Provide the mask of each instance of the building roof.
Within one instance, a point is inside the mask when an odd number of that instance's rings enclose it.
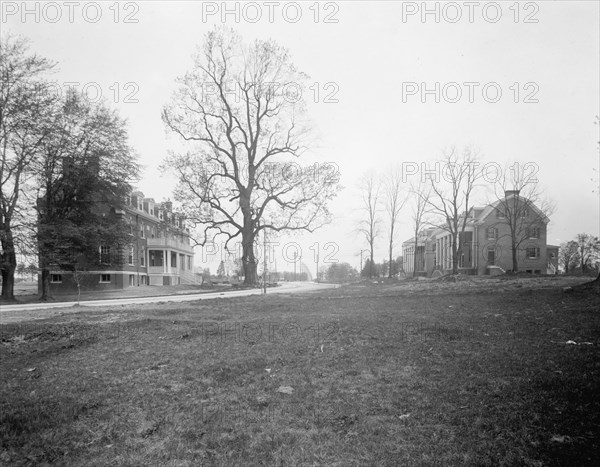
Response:
[[[480,216],[474,221],[479,224],[483,223],[486,218],[496,210],[497,206],[501,204],[506,200],[516,197],[518,197],[524,200],[528,203],[528,207],[532,209],[542,220],[546,224],[550,221],[548,217],[532,202],[528,199],[519,195],[517,191],[506,191],[507,195],[505,198],[496,200],[496,201],[486,206]]]

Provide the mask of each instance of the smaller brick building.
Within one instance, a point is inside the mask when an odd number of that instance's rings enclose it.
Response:
[[[555,274],[558,268],[558,247],[547,244],[547,226],[550,220],[542,211],[527,199],[520,196],[518,191],[507,191],[504,198],[484,207],[474,207],[469,211],[466,225],[463,233],[458,236],[459,247],[458,270],[464,274],[489,275],[499,274],[513,269],[512,240],[516,239],[518,271],[546,274]],[[453,266],[451,234],[442,228],[424,230],[419,234],[416,254],[414,238],[408,240],[403,243],[404,270],[408,273],[413,273],[413,255],[417,254],[417,275],[429,276],[446,274],[452,272]]]

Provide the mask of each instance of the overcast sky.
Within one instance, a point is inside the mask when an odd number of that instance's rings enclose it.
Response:
[[[53,78],[59,83],[78,82],[93,97],[98,88],[129,122],[131,142],[146,170],[138,188],[158,201],[170,196],[174,182],[157,169],[171,145],[160,117],[161,108],[169,101],[175,78],[190,70],[192,53],[207,31],[224,22],[237,30],[246,40],[271,37],[290,50],[295,64],[320,88],[318,102],[309,104],[310,115],[321,142],[307,156],[308,160],[337,163],[345,189],[333,204],[334,223],[314,234],[295,239],[304,246],[304,261],[310,265],[312,253],[307,246],[316,243],[335,242],[340,246],[336,258],[359,266],[358,252],[367,245],[355,233],[358,177],[369,170],[385,173],[393,164],[432,161],[447,147],[471,145],[479,149],[484,162],[503,165],[508,162],[533,163],[541,186],[556,205],[549,229],[548,243],[560,244],[582,231],[599,235],[599,193],[593,192],[599,166],[599,126],[593,123],[600,110],[600,71],[599,1],[479,2],[426,2],[429,13],[423,16],[423,2],[273,2],[226,2],[230,12],[223,16],[223,2],[98,2],[26,2],[28,12],[23,11],[23,1],[2,3],[1,30],[30,37],[32,51],[58,62],[59,70]],[[406,208],[397,243],[410,237],[410,208]],[[382,236],[377,247],[377,261],[386,257],[387,238]],[[423,82],[431,90],[439,83],[440,93],[421,95]],[[479,196],[478,205],[486,201],[485,195]]]

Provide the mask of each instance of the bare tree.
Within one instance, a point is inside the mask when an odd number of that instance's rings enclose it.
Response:
[[[17,237],[22,231],[23,210],[21,199],[25,182],[29,174],[29,168],[45,138],[51,133],[45,124],[48,110],[51,106],[52,96],[46,92],[47,86],[42,78],[53,69],[54,63],[28,52],[28,42],[22,38],[15,38],[8,35],[0,38],[0,244],[1,248],[0,267],[2,278],[2,300],[14,300],[14,275],[17,264],[15,246],[18,241]]]
[[[549,217],[555,209],[552,203],[543,197],[535,173],[535,167],[532,163],[530,170],[527,165],[521,165],[516,162],[506,167],[493,185],[495,200],[492,204],[496,207],[494,214],[496,219],[492,226],[506,226],[507,234],[498,234],[498,238],[506,236],[510,239],[512,260],[512,272],[518,272],[519,252],[529,240],[539,238],[542,227],[549,222]]]
[[[370,256],[369,269],[369,277],[372,278],[374,271],[374,247],[376,238],[380,235],[380,220],[379,216],[380,210],[380,192],[381,186],[379,180],[372,172],[363,176],[360,181],[361,201],[360,209],[362,216],[357,229],[358,233],[362,235],[368,244]]]
[[[420,182],[411,186],[411,194],[413,199],[412,214],[412,222],[414,237],[413,273],[413,277],[416,277],[417,271],[417,260],[418,238],[419,234],[426,222],[426,216],[428,212],[429,200],[431,196],[431,190],[428,184],[421,180]]]
[[[402,210],[408,198],[403,192],[402,185],[402,176],[400,171],[396,169],[392,169],[383,181],[384,189],[385,209],[389,227],[389,260],[388,277],[392,278],[394,272],[393,267],[394,262],[393,255],[395,235],[395,230]]]
[[[202,246],[218,237],[226,239],[224,248],[229,249],[229,241],[241,238],[245,284],[255,284],[257,280],[257,264],[254,247],[260,231],[312,231],[331,221],[327,203],[339,192],[337,174],[318,164],[310,168],[299,166],[296,161],[309,147],[309,128],[304,119],[305,109],[303,94],[306,77],[295,68],[286,49],[271,41],[257,41],[247,46],[233,31],[215,30],[206,35],[203,46],[195,58],[193,69],[179,80],[179,87],[170,104],[164,108],[162,116],[167,128],[192,147],[188,152],[170,155],[164,165],[176,173],[179,181],[175,195],[188,219],[200,233],[195,243]]]
[[[438,227],[448,232],[451,238],[452,268],[454,274],[458,273],[458,259],[461,253],[460,238],[464,233],[468,220],[468,213],[472,207],[471,202],[472,195],[477,181],[482,176],[478,160],[478,154],[471,147],[465,147],[461,156],[454,147],[443,154],[443,158],[439,161],[441,170],[434,176],[429,178],[431,189],[431,195],[428,200],[428,206],[432,213],[442,218],[443,222]]]

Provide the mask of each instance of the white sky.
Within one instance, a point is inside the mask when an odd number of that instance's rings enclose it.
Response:
[[[580,232],[599,234],[599,197],[590,178],[597,178],[599,126],[592,123],[600,111],[600,71],[599,1],[549,1],[527,2],[477,2],[471,23],[466,2],[427,2],[428,9],[440,8],[439,23],[431,13],[423,21],[419,13],[403,18],[413,7],[421,10],[422,2],[339,1],[318,3],[319,21],[315,22],[315,2],[300,2],[301,19],[291,24],[296,9],[292,2],[278,2],[270,23],[268,2],[254,2],[263,11],[260,21],[250,23],[257,9],[239,2],[240,16],[228,15],[224,20],[248,40],[271,37],[290,50],[297,67],[321,85],[321,101],[327,93],[322,86],[330,81],[338,85],[337,103],[311,103],[309,112],[321,142],[307,157],[338,164],[345,189],[332,206],[335,222],[314,234],[295,239],[303,245],[304,261],[314,270],[309,245],[319,241],[323,259],[323,243],[334,242],[340,246],[335,258],[359,266],[358,252],[367,245],[352,232],[356,224],[357,178],[369,169],[384,173],[393,164],[434,160],[445,147],[471,145],[479,148],[485,162],[533,162],[539,166],[538,180],[557,207],[550,224],[548,243],[560,244]],[[106,99],[114,100],[114,82],[120,86],[118,109],[129,121],[131,141],[146,169],[139,187],[145,194],[158,200],[170,196],[174,181],[157,170],[172,143],[168,139],[159,113],[173,92],[175,78],[191,68],[191,55],[205,33],[221,22],[222,2],[101,2],[96,5],[91,2],[25,2],[31,12],[23,17],[23,2],[2,2],[1,30],[30,37],[32,51],[58,62],[60,71],[53,77],[59,82],[91,83],[90,96],[98,85]],[[473,102],[469,102],[468,87],[461,85],[464,94],[458,103],[436,102],[431,94],[423,104],[419,95],[402,98],[402,82],[435,84],[478,82]],[[497,103],[486,102],[481,91],[484,83],[497,83],[503,94]],[[400,243],[410,236],[409,208],[405,209],[397,241],[400,255]],[[523,103],[532,88],[523,89],[528,82],[537,84],[536,103]],[[377,262],[387,256],[385,234],[377,247]],[[515,104],[512,84],[520,83],[519,102]],[[462,13],[461,19],[452,24],[457,5]],[[203,10],[220,10],[214,15],[203,18]],[[502,17],[492,23],[497,11],[498,4]],[[338,23],[324,23],[327,14]],[[128,95],[139,102],[123,102]],[[127,15],[138,23],[124,22]],[[279,259],[277,269],[287,269]],[[228,7],[234,10],[236,2],[228,2]]]

